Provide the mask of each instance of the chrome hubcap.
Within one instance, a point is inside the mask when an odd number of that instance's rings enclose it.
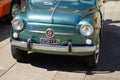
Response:
[[[95,62],[98,63],[99,57],[99,51],[100,45],[100,41],[99,39],[98,44],[96,48],[95,55]]]
[[[95,56],[95,62],[98,63],[99,57],[99,53],[96,53]]]

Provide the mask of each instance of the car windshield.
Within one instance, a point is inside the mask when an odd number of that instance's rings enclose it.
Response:
[[[31,1],[39,2],[48,1],[46,2],[53,1],[61,1],[70,2],[74,2],[87,1],[93,1],[91,0],[33,0]]]
[[[53,4],[55,2],[60,2],[58,1],[63,2],[67,2],[70,3],[68,2],[73,3],[71,2],[77,3],[81,3],[79,2],[90,4],[95,4],[95,0],[31,0],[34,4],[34,2],[37,3],[44,2],[46,4]]]

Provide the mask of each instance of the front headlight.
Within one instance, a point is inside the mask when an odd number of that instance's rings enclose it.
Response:
[[[12,25],[13,29],[18,31],[22,30],[24,25],[22,20],[20,19],[15,19],[12,21]]]
[[[83,23],[82,25],[81,23],[80,31],[82,35],[86,36],[90,36],[93,32],[93,26],[88,23]]]

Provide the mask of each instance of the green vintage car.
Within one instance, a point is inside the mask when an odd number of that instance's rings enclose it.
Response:
[[[12,21],[11,43],[11,52],[13,57],[18,61],[20,61],[25,58],[26,54],[29,52],[38,52],[48,54],[61,55],[80,56],[86,56],[85,62],[88,67],[94,67],[97,65],[99,57],[100,41],[100,35],[102,31],[102,18],[103,20],[102,11],[102,1],[100,0],[26,0],[26,1],[19,14],[16,15]]]

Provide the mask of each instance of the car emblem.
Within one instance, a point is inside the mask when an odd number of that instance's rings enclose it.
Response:
[[[46,31],[46,37],[49,38],[53,38],[54,36],[54,31],[52,29],[48,28]]]

